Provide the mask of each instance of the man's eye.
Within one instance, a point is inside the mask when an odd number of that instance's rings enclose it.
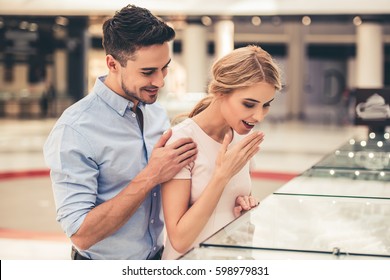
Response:
[[[153,71],[149,71],[147,72],[142,72],[143,75],[148,76],[152,75],[153,73]]]

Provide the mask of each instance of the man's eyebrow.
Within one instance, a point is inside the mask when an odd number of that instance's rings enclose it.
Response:
[[[146,71],[156,70],[159,68],[155,67],[144,67],[146,68],[141,68],[141,70]],[[171,59],[169,59],[169,61],[165,64],[163,68],[167,67],[171,62]]]
[[[168,62],[167,62],[163,68],[167,67],[171,62],[171,60],[170,58]]]

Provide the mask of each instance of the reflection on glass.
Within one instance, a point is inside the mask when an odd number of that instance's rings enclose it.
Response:
[[[277,194],[292,194],[322,196],[340,196],[368,198],[375,198],[390,199],[390,182],[389,178],[386,180],[356,180],[352,178],[337,176],[340,172],[337,170],[329,170],[335,173],[333,176],[328,175],[320,176],[322,173],[313,171],[309,172],[314,176],[299,176],[290,181],[274,192]],[[378,177],[386,178],[385,172],[382,171],[372,177]],[[364,172],[360,172],[359,177],[367,177]],[[387,177],[390,176],[390,172],[387,172]],[[349,171],[350,176],[356,176],[356,174],[351,175]]]
[[[345,151],[337,150],[333,153],[328,155],[322,160],[320,162],[313,166],[313,168],[337,168],[367,170],[390,170],[390,152],[378,151],[378,149],[370,149],[360,150],[362,149],[355,151]]]
[[[355,159],[355,163],[361,167],[372,170],[381,170],[389,166],[390,157],[390,153],[383,152],[369,151],[359,151],[357,152],[356,152],[354,157]]]
[[[377,135],[374,133],[369,133],[369,139],[358,140],[356,139],[351,139],[345,144],[327,156],[312,168],[329,168],[358,170],[390,170],[390,148],[389,133],[385,133],[384,135]]]
[[[322,252],[342,254],[381,256],[390,256],[390,205],[390,200],[337,197],[326,197],[279,195],[270,195],[259,206],[233,222],[204,242],[202,246],[210,246],[214,245],[243,248],[274,249],[307,252]]]
[[[361,170],[341,168],[337,168],[333,167],[334,168],[318,167],[316,166],[304,172],[301,176],[312,177],[319,177],[332,179],[337,178],[342,178],[346,179],[353,180],[355,182],[349,182],[351,185],[356,183],[355,181],[372,181],[389,182],[390,180],[390,171],[388,170],[384,171],[384,170],[379,171],[375,170]]]

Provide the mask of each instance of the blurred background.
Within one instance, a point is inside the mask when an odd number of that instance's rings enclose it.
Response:
[[[55,220],[55,209],[51,191],[49,174],[42,157],[42,146],[55,121],[67,107],[88,94],[97,77],[106,73],[105,56],[101,41],[101,27],[106,17],[113,15],[115,11],[130,3],[147,8],[173,26],[178,34],[171,45],[172,60],[164,89],[160,93],[159,101],[164,105],[171,117],[188,110],[205,94],[212,62],[235,48],[251,44],[257,44],[274,56],[283,71],[284,89],[278,92],[267,119],[258,127],[267,134],[261,150],[255,158],[256,168],[253,174],[254,191],[261,200],[292,178],[306,170],[352,137],[367,137],[368,127],[355,124],[355,89],[390,88],[390,0],[316,0],[224,0],[216,1],[194,0],[155,0],[131,1],[115,0],[109,1],[0,0],[0,259],[70,259],[70,245]]]

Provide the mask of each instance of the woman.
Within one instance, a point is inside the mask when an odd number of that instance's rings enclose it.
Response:
[[[183,137],[190,137],[197,143],[198,153],[195,162],[185,167],[171,180],[163,184],[162,191],[163,207],[167,236],[163,259],[175,259],[239,216],[242,212],[250,209],[259,203],[251,195],[251,180],[249,172],[249,161],[258,151],[264,136],[262,132],[253,132],[249,134],[256,124],[262,120],[268,112],[276,91],[281,89],[280,73],[277,66],[269,54],[257,46],[248,46],[235,50],[214,63],[212,70],[212,79],[208,88],[209,95],[198,104],[184,121],[173,127],[173,135],[169,141]]]

